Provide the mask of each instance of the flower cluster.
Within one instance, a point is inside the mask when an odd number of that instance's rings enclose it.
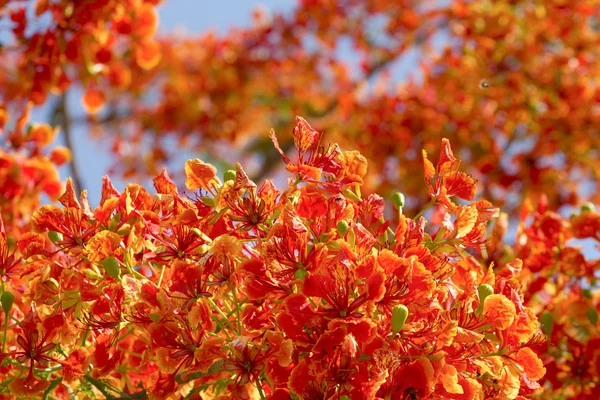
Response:
[[[2,276],[2,340],[0,392],[27,398],[38,396],[108,398],[113,397],[259,399],[392,399],[445,398],[449,399],[520,398],[535,393],[546,371],[539,356],[547,346],[533,308],[528,307],[519,274],[521,263],[518,259],[496,268],[489,263],[485,242],[498,211],[486,200],[473,200],[476,186],[472,178],[462,172],[448,141],[444,140],[436,168],[424,154],[424,170],[432,201],[413,219],[403,213],[404,197],[398,193],[390,203],[378,195],[360,193],[368,162],[360,153],[322,144],[322,135],[298,117],[293,134],[297,155],[284,154],[274,133],[270,135],[291,173],[287,187],[279,190],[270,179],[257,186],[239,164],[220,179],[214,166],[195,158],[185,164],[187,195],[163,172],[154,179],[155,195],[132,183],[120,194],[105,177],[100,204],[92,209],[85,194],[77,197],[70,179],[58,205],[42,206],[32,217],[34,229],[12,242],[4,231],[0,234],[0,272]]]
[[[356,1],[303,0],[286,13],[255,12],[252,26],[235,28],[225,33],[206,32],[195,36],[167,35],[157,41],[162,59],[148,71],[130,60],[132,54],[147,54],[148,64],[155,63],[153,45],[142,51],[134,40],[129,53],[116,50],[114,28],[107,43],[82,42],[81,51],[102,67],[94,78],[101,79],[111,109],[96,127],[112,140],[115,151],[114,168],[129,178],[132,174],[157,175],[165,160],[179,155],[173,143],[202,152],[209,149],[232,163],[242,157],[229,149],[245,147],[242,155],[261,153],[262,171],[275,164],[267,139],[259,133],[277,125],[282,148],[291,149],[291,132],[296,114],[304,115],[344,148],[357,149],[368,159],[371,173],[365,177],[366,186],[386,196],[401,184],[406,195],[427,202],[419,180],[410,179],[420,164],[419,150],[434,151],[445,136],[460,150],[466,169],[477,177],[486,198],[508,212],[517,209],[523,199],[519,196],[525,188],[532,197],[545,193],[552,208],[580,203],[577,183],[588,179],[593,193],[599,193],[597,182],[600,114],[597,109],[600,96],[600,33],[597,28],[600,0],[525,0],[463,1],[399,0]],[[98,2],[126,4],[126,15],[140,15],[139,0]],[[109,63],[102,61],[107,48],[115,53]],[[92,49],[101,49],[98,58]]]
[[[594,399],[600,396],[598,381],[600,370],[598,363],[600,338],[599,321],[600,297],[597,288],[597,272],[600,260],[590,258],[591,244],[586,246],[588,251],[576,246],[574,240],[590,240],[598,248],[600,225],[600,216],[591,204],[584,204],[580,211],[567,219],[552,211],[543,197],[535,208],[527,201],[522,210],[515,252],[523,261],[520,279],[526,294],[524,300],[538,316],[550,344],[544,354],[540,354],[547,369],[544,379],[547,385],[546,398],[577,398]]]
[[[14,0],[1,1],[0,19],[4,25],[10,28],[3,39],[8,44],[0,48],[0,65],[4,72],[0,78],[1,87],[0,98],[4,101],[16,101],[25,99],[37,105],[46,103],[51,93],[62,93],[74,83],[82,85],[87,90],[83,98],[84,107],[93,114],[105,103],[106,93],[97,86],[100,82],[112,88],[135,90],[134,76],[140,72],[155,67],[161,59],[160,47],[154,36],[158,23],[158,18],[155,7],[161,0],[111,0],[88,2],[64,0],[40,0],[29,2]]]
[[[4,222],[4,229],[12,236],[18,237],[23,233],[29,230],[29,221],[34,211],[40,207],[41,201],[41,196],[46,196],[52,200],[56,200],[64,189],[63,183],[59,178],[57,167],[71,161],[71,154],[69,150],[61,145],[48,149],[59,131],[47,124],[29,124],[31,104],[28,104],[22,111],[16,121],[11,121],[8,110],[0,105],[0,217]]]

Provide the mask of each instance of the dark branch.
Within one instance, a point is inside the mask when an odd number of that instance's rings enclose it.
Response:
[[[71,164],[70,162],[71,175],[76,193],[81,193],[82,189],[82,182],[78,167],[77,168],[76,152],[73,145],[71,125],[71,121],[67,105],[67,92],[64,92],[57,100],[53,111],[51,120],[53,125],[59,126],[64,134],[65,140],[65,144],[71,153],[72,157]]]

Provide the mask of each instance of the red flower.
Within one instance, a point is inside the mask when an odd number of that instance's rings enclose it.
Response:
[[[314,182],[320,181],[322,173],[326,173],[330,177],[336,176],[341,169],[341,165],[336,159],[341,153],[337,145],[329,148],[326,150],[320,144],[322,134],[313,129],[302,117],[296,117],[296,125],[293,131],[294,144],[298,152],[298,160],[295,165],[285,154],[279,144],[274,131],[270,131],[270,137],[286,164],[286,169],[298,175],[299,179]],[[308,156],[305,160],[305,158],[308,152]]]
[[[452,152],[448,139],[443,138],[439,160],[436,167],[428,160],[426,150],[422,152],[425,174],[425,180],[429,188],[430,196],[436,199],[449,208],[452,209],[456,206],[450,201],[449,197],[456,196],[466,200],[472,200],[476,192],[476,181],[470,176],[459,170],[460,161],[455,158]]]
[[[6,234],[4,228],[3,222],[0,215],[0,280],[5,281],[5,282],[10,280],[12,276],[13,276],[20,272],[21,268],[21,259],[15,256],[14,250],[10,252],[10,247],[8,243]]]
[[[33,309],[29,313],[26,319],[19,324],[22,329],[23,334],[17,336],[17,344],[23,349],[12,353],[17,361],[24,363],[29,361],[30,365],[29,370],[29,376],[33,376],[33,370],[36,364],[45,368],[50,361],[57,361],[48,355],[53,351],[57,344],[49,341],[58,327],[48,322],[47,327],[42,327],[39,318]]]

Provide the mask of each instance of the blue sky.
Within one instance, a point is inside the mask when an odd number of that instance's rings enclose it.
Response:
[[[266,0],[260,1],[238,0],[223,0],[212,2],[197,0],[167,0],[158,8],[160,21],[159,28],[159,33],[168,33],[176,30],[191,34],[199,33],[208,30],[213,30],[219,33],[226,33],[230,28],[238,26],[246,26],[250,24],[252,11],[257,7],[262,6],[271,11],[290,12],[296,4],[296,0]],[[91,206],[95,207],[99,203],[102,177],[107,173],[111,160],[110,150],[108,146],[109,140],[99,140],[90,138],[83,125],[73,129],[73,136],[75,158],[80,172],[83,188],[88,190]],[[81,93],[77,90],[69,94],[68,103],[73,115],[83,115],[80,100]],[[47,107],[34,110],[32,121],[47,120]],[[125,183],[111,175],[111,179],[119,191],[124,188]],[[65,178],[71,175],[70,168],[64,166],[61,170],[61,177]],[[148,182],[135,182],[144,184],[148,187]],[[184,160],[181,160],[182,169]]]

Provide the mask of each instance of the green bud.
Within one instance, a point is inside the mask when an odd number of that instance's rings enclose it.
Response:
[[[2,306],[2,308],[7,316],[12,308],[14,301],[14,296],[11,292],[7,291],[4,291],[0,297],[0,302]]]
[[[303,280],[308,273],[308,271],[304,269],[298,269],[295,273],[295,278],[299,280]]]
[[[225,172],[224,177],[224,181],[228,181],[231,180],[235,181],[236,175],[236,171],[234,170],[229,170]]]
[[[554,323],[552,314],[548,311],[543,311],[545,312],[542,312],[539,318],[541,325],[542,331],[548,336],[550,336],[552,332]]]
[[[107,274],[115,279],[120,280],[120,272],[121,274],[120,264],[119,260],[113,256],[110,256],[99,262],[99,263],[105,270]]]
[[[148,314],[149,318],[154,322],[156,322],[160,321],[161,315],[157,313],[152,313]]]
[[[340,220],[337,224],[337,230],[340,237],[341,238],[345,237],[345,236],[348,231],[349,227],[348,223],[344,220]]]
[[[596,210],[595,206],[594,204],[590,202],[585,202],[581,207],[581,211],[584,212],[595,212]]]
[[[53,242],[58,242],[63,240],[63,236],[61,233],[54,231],[49,231],[48,234],[49,239]]]
[[[488,296],[494,293],[494,291],[493,287],[488,284],[483,284],[478,287],[478,292],[479,298],[481,303],[483,303]]]
[[[403,327],[408,317],[409,313],[408,308],[404,305],[401,304],[394,307],[392,311],[392,318],[391,323],[392,327],[392,331],[394,335],[398,333]]]
[[[482,284],[477,289],[480,302],[478,307],[475,313],[478,317],[483,311],[484,303],[486,298],[490,295],[494,293],[494,291],[493,287],[488,284]]]
[[[405,196],[400,192],[395,192],[392,196],[392,202],[395,208],[399,208],[404,207],[405,203]]]
[[[599,314],[596,308],[591,308],[587,310],[586,315],[593,326],[596,326],[598,322],[599,318]]]

